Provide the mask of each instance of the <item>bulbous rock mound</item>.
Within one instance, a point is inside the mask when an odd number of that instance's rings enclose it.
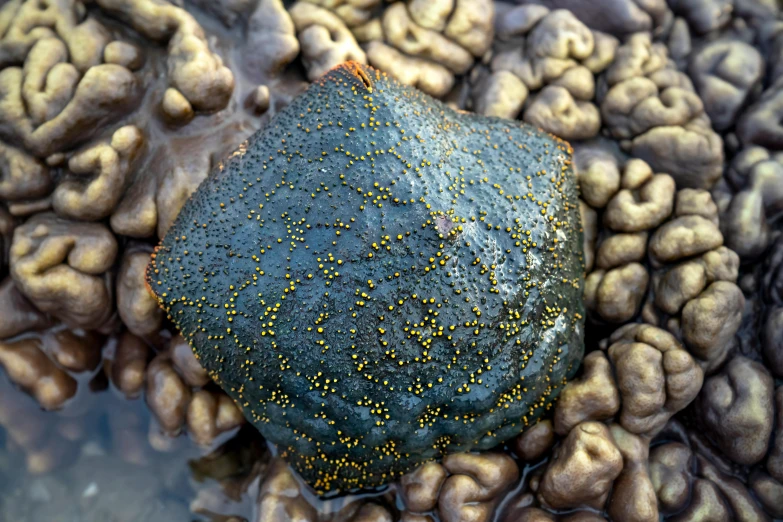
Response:
[[[460,451],[489,448],[518,434],[545,411],[583,357],[582,246],[576,186],[568,144],[524,124],[455,112],[430,97],[398,83],[370,67],[349,63],[330,71],[220,165],[184,207],[148,267],[148,283],[212,377],[237,401],[250,421],[270,440],[319,494],[373,487],[389,482],[420,463]]]

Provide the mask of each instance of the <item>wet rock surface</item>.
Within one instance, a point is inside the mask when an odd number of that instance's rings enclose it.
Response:
[[[193,196],[155,253],[148,271],[148,283],[212,377],[244,407],[246,416],[274,443],[318,492],[358,489],[382,484],[424,461],[471,449],[489,449],[531,424],[559,393],[558,383],[573,373],[582,352],[582,317],[579,290],[582,268],[576,190],[568,146],[528,126],[512,126],[479,116],[460,116],[438,102],[383,76],[379,71],[352,63],[329,72],[271,122],[267,130],[253,136]],[[519,178],[528,180],[522,191],[514,187]],[[279,172],[279,178],[266,176],[266,170]],[[473,155],[482,159],[470,167]]]

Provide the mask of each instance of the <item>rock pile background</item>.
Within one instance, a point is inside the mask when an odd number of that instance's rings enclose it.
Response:
[[[775,0],[526,0],[511,4],[481,0],[316,0],[285,4],[277,0],[166,1],[162,0],[11,0],[0,6],[0,360],[1,519],[46,521],[56,515],[81,519],[256,521],[404,521],[651,520],[769,520],[783,516],[783,254],[779,217],[783,207],[783,22]],[[143,275],[153,248],[195,188],[221,159],[324,71],[348,59],[365,62],[458,108],[532,123],[573,143],[580,184],[588,266],[584,295],[588,311],[587,351],[579,377],[568,385],[549,417],[506,446],[478,454],[461,454],[419,468],[382,493],[318,501],[245,424],[234,404],[210,381],[145,289]]]

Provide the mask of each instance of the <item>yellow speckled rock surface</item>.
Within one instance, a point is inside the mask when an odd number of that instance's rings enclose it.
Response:
[[[567,377],[575,372],[583,354],[582,245],[576,186],[568,144],[519,122],[456,113],[441,103],[366,66],[348,64],[332,70],[245,143],[199,187],[161,243],[148,270],[149,285],[211,375],[241,407],[247,416],[319,493],[356,490],[390,482],[419,463],[459,451],[489,448],[516,435],[548,408]]]

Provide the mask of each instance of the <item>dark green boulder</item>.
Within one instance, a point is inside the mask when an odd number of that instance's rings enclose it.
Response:
[[[423,462],[454,452],[490,448],[518,434],[548,409],[567,378],[575,372],[583,355],[582,244],[576,182],[567,143],[522,123],[455,112],[443,104],[368,67],[347,63],[324,76],[238,149],[197,189],[160,245],[148,270],[148,283],[203,364],[245,415],[319,493],[342,492],[383,485]]]

